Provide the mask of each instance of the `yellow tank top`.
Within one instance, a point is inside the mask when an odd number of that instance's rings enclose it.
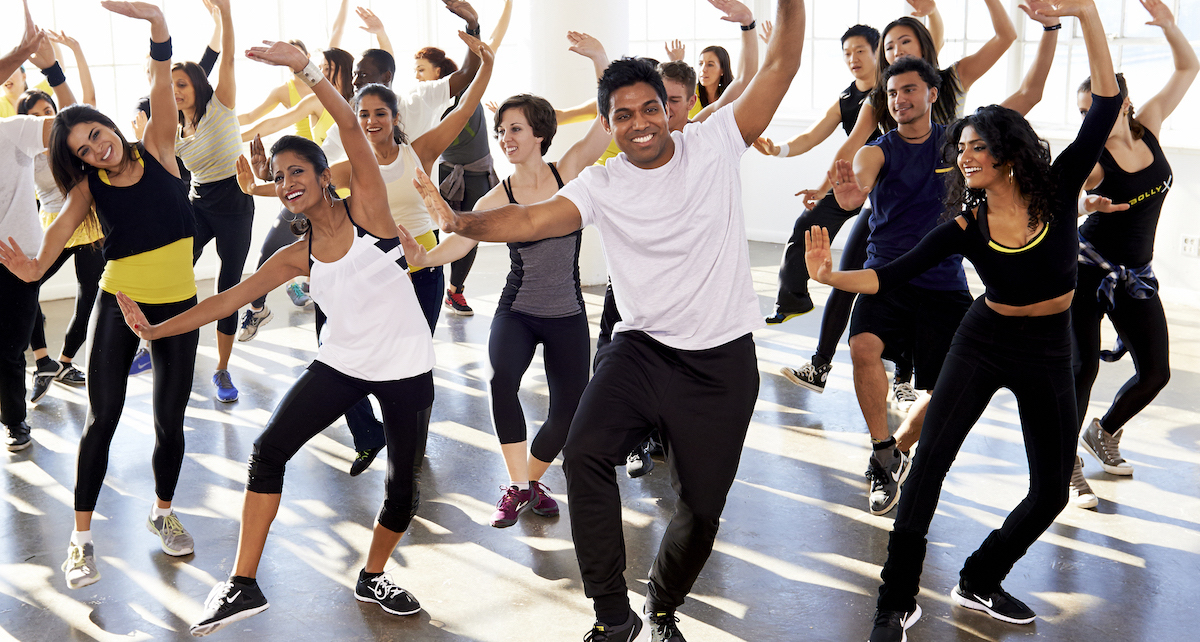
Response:
[[[335,123],[334,119],[327,110],[323,110],[317,122],[312,128],[311,132],[312,136],[311,139],[319,145],[323,144],[327,136],[329,130]]]
[[[153,304],[173,303],[186,300],[196,295],[197,291],[192,263],[193,251],[193,237],[187,237],[156,249],[126,257],[107,261],[99,283],[101,289],[111,294],[122,292],[138,303]]]
[[[92,216],[87,216],[74,232],[64,247],[70,248],[93,243],[105,238],[97,220]],[[48,229],[58,216],[59,212],[51,212],[41,209],[39,215],[43,230]]]
[[[313,133],[308,118],[306,117],[299,120],[295,125],[295,134],[309,140],[313,140]],[[290,104],[289,107],[293,107],[302,99],[296,85],[296,81],[293,79],[286,82]]]

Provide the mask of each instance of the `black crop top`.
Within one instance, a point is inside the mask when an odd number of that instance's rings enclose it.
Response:
[[[1115,203],[1129,203],[1130,209],[1120,212],[1091,214],[1080,228],[1080,234],[1094,246],[1099,254],[1111,263],[1131,267],[1139,267],[1151,263],[1157,226],[1164,200],[1173,182],[1172,170],[1157,140],[1151,132],[1145,131],[1142,139],[1153,153],[1153,162],[1144,169],[1131,173],[1122,169],[1107,150],[1102,151],[1099,162],[1105,173],[1101,183],[1088,193],[1108,197]]]
[[[103,254],[106,260],[119,259],[156,249],[195,235],[195,221],[187,186],[161,166],[157,160],[138,143],[137,153],[144,168],[142,177],[133,185],[122,187],[109,184],[106,171],[100,170],[88,173],[89,186],[104,233]]]
[[[985,286],[987,299],[998,304],[1018,306],[1028,305],[1055,298],[1075,290],[1078,258],[1077,198],[1084,182],[1097,161],[1118,114],[1121,98],[1093,96],[1093,103],[1075,140],[1053,162],[1051,171],[1055,192],[1053,201],[1054,217],[1031,242],[1020,248],[1005,247],[991,240],[987,227],[986,201],[981,204],[974,214],[964,213],[967,224],[965,230],[954,220],[939,225],[921,240],[912,250],[886,265],[876,268],[881,293],[906,282],[950,255],[961,254],[971,261]]]

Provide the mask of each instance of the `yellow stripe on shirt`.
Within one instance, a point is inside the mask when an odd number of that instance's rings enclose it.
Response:
[[[111,294],[122,292],[138,303],[153,304],[173,303],[186,300],[196,295],[197,291],[192,263],[193,257],[193,237],[186,237],[162,247],[123,258],[107,261],[99,283],[102,290]]]

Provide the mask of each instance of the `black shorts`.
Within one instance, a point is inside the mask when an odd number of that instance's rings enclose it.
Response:
[[[853,309],[850,327],[850,337],[866,332],[878,336],[884,343],[883,359],[895,362],[911,357],[915,375],[915,388],[932,391],[955,333],[964,315],[973,301],[969,291],[947,291],[933,290],[906,284],[882,295],[860,295]]]

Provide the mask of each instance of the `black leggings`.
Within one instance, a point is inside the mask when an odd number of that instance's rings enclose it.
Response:
[[[471,172],[463,174],[465,187],[463,200],[449,203],[450,207],[457,211],[469,211],[473,209],[478,199],[484,196],[491,189],[492,185],[489,174]],[[449,283],[453,287],[460,292],[477,256],[478,244],[463,257],[451,263]],[[443,163],[439,168],[439,181],[444,181],[453,169]]]
[[[1093,266],[1080,265],[1077,290],[1072,303],[1076,397],[1078,418],[1085,422],[1092,388],[1098,373],[1100,359],[1101,321],[1106,314],[1116,329],[1123,344],[1128,347],[1135,366],[1135,374],[1120,389],[1107,413],[1100,419],[1103,429],[1111,434],[1122,428],[1130,419],[1151,403],[1170,379],[1168,330],[1163,306],[1157,294],[1149,299],[1133,299],[1120,284],[1116,289],[1116,304],[1110,312],[1098,301],[1096,291],[1106,272]]]
[[[421,463],[423,437],[422,430],[427,425],[434,394],[432,372],[405,379],[380,382],[365,381],[348,376],[319,361],[314,361],[283,397],[254,446],[249,462],[247,491],[270,494],[282,494],[285,466],[304,444],[369,394],[375,396],[381,406],[387,442],[388,460],[384,499],[377,522],[394,533],[406,531],[419,502],[419,489],[415,471]]]
[[[966,437],[998,389],[1007,387],[1016,396],[1030,472],[1030,491],[1005,520],[966,561],[960,576],[975,593],[995,592],[1014,565],[1066,505],[1078,431],[1071,360],[1069,311],[1042,317],[1004,317],[989,308],[982,297],[976,300],[957,331],[932,394],[911,470],[902,493],[882,577],[878,606],[879,610],[907,611],[914,608],[926,546],[925,538],[936,509],[943,481]]]
[[[811,309],[812,303],[808,288],[809,275],[804,259],[804,233],[810,230],[814,225],[827,228],[831,240],[835,237],[845,222],[859,213],[859,209],[848,211],[841,208],[837,203],[833,195],[829,193],[811,210],[805,209],[796,220],[792,234],[785,247],[779,271],[779,288],[776,303],[777,310],[785,313]],[[869,208],[865,216],[861,216],[860,221],[869,218],[870,213]],[[843,255],[843,266],[849,251],[848,246]],[[865,260],[865,245],[863,245],[863,260]]]
[[[114,294],[101,291],[93,311],[87,373],[88,415],[79,446],[75,500],[75,511],[94,511],[106,473],[110,445],[121,416],[126,396],[129,370],[140,341],[126,325]],[[150,351],[154,374],[152,400],[156,441],[152,459],[156,496],[163,501],[172,501],[184,455],[184,416],[191,390],[199,331],[195,330],[183,334],[150,341]],[[185,301],[160,305],[140,304],[150,324],[159,323],[184,312],[196,304],[195,296]]]
[[[219,268],[216,292],[222,292],[235,286],[240,282],[250,248],[254,213],[252,197],[242,194],[234,176],[210,184],[195,186],[193,190],[201,195],[192,199],[196,222],[196,233],[193,240],[193,263],[197,262],[208,242],[215,239],[219,263]],[[217,332],[231,336],[237,331],[238,315],[236,310],[231,315],[217,321]]]
[[[38,304],[39,284],[26,282],[16,277],[6,268],[0,266],[0,299],[3,303],[3,310],[0,314],[0,421],[5,425],[16,425],[24,422],[27,416],[25,393],[26,389],[25,350],[29,343]]]
[[[586,314],[582,312],[567,318],[540,318],[501,308],[493,319],[488,347],[493,374],[489,383],[496,434],[501,444],[519,443],[527,439],[526,422],[518,396],[521,380],[532,360],[537,344],[543,344],[543,357],[550,400],[548,416],[531,444],[530,453],[540,461],[551,462],[558,455],[566,441],[571,422],[589,377],[590,338]]]
[[[295,220],[303,218],[303,214],[296,214],[291,212],[286,208],[282,208],[271,228],[264,239],[260,252],[257,268],[261,268],[264,263],[279,250],[290,245],[301,238],[292,233],[290,225]],[[267,295],[265,294],[252,302],[252,308],[261,309],[265,304]]]
[[[65,249],[42,279],[43,283],[58,272],[69,257],[74,256],[75,271],[77,278],[77,289],[74,312],[65,335],[61,355],[73,360],[86,338],[88,321],[99,290],[99,281],[105,265],[101,247],[97,244],[86,244]],[[30,343],[31,350],[47,349],[47,342],[45,332],[45,317],[39,305]]]

